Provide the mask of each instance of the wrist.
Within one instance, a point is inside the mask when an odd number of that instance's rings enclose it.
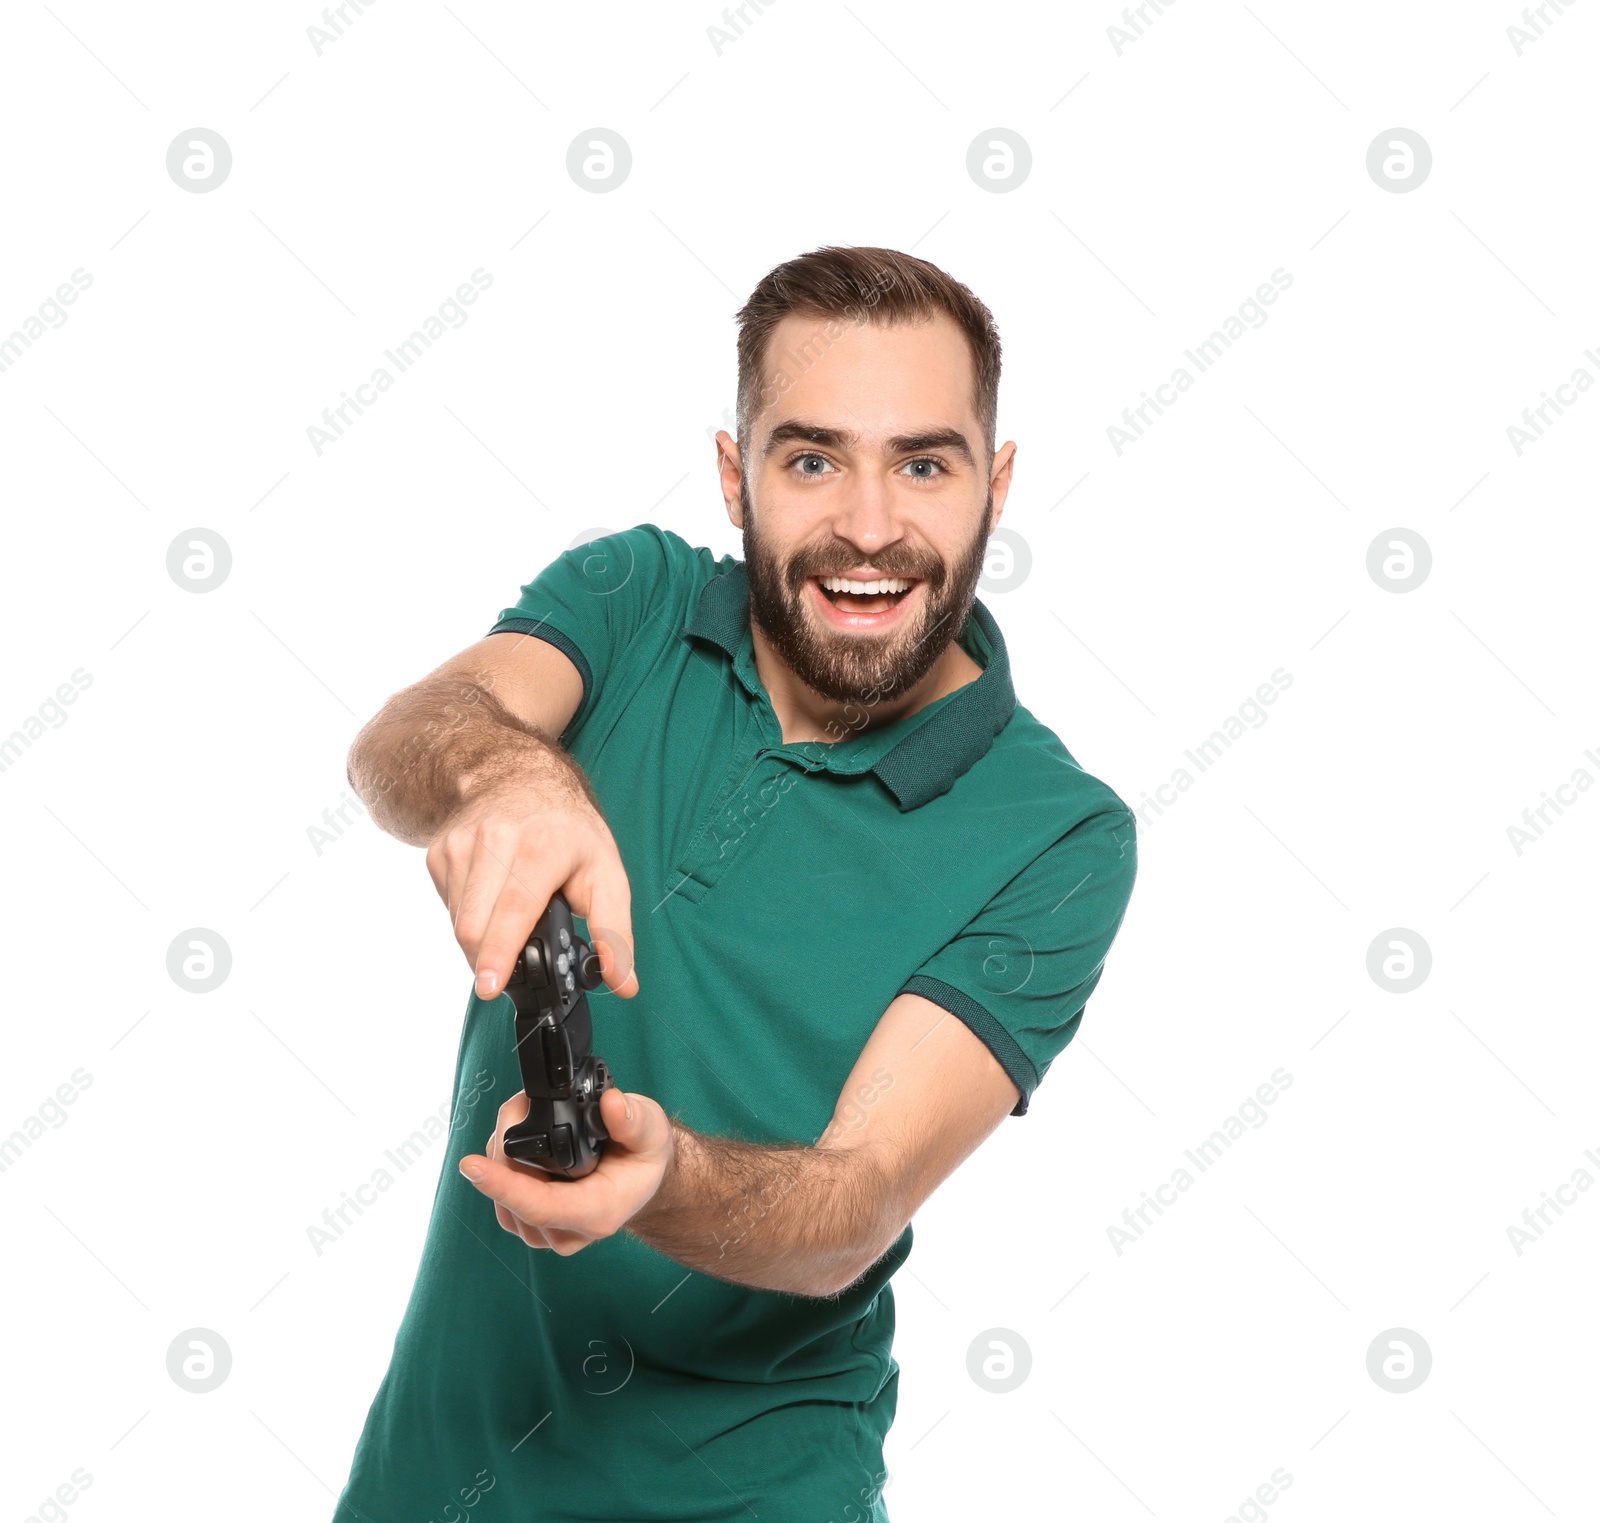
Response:
[[[648,1241],[648,1235],[657,1223],[669,1217],[677,1208],[683,1197],[684,1176],[693,1147],[694,1133],[670,1116],[667,1120],[667,1135],[663,1146],[664,1162],[659,1183],[651,1197],[629,1222],[629,1228]]]

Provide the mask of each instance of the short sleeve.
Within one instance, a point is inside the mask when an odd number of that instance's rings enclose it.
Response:
[[[1012,879],[957,936],[931,957],[900,991],[922,996],[960,1018],[989,1048],[1021,1092],[1012,1115],[1022,1115],[1050,1063],[1076,1034],[1087,1000],[1099,982],[1110,949],[1123,920],[1137,872],[1134,816],[1126,808],[1092,815],[1055,842]]]
[[[583,682],[583,698],[567,732],[577,729],[589,717],[599,689],[648,620],[670,610],[698,570],[698,553],[675,534],[647,524],[582,543],[560,555],[523,588],[517,604],[503,610],[488,633],[519,632],[545,640],[563,652],[576,665]]]

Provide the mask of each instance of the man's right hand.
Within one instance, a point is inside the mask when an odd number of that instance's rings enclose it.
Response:
[[[585,919],[608,987],[625,998],[636,993],[629,884],[616,844],[577,762],[558,744],[583,701],[585,679],[570,657],[545,640],[518,633],[491,634],[416,684],[392,696],[351,745],[349,777],[380,828],[412,845],[425,845],[428,870],[450,913],[458,942],[475,972],[477,995],[488,1000],[502,992],[511,969],[554,892],[563,892],[573,912]]]
[[[631,926],[631,889],[613,836],[594,805],[552,777],[512,778],[477,793],[448,818],[427,847],[426,860],[433,883],[450,911],[456,937],[476,975],[476,994],[487,1001],[501,992],[531,930],[555,892],[563,892],[574,914],[585,918],[607,987],[625,999],[638,992]]]

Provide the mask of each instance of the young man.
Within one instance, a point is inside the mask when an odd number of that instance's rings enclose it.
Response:
[[[745,544],[742,564],[647,524],[571,551],[544,569],[482,641],[385,705],[353,745],[349,776],[380,825],[425,853],[476,979],[458,1055],[457,1093],[502,1100],[494,1135],[478,1153],[463,1132],[442,1177],[414,1292],[335,1518],[340,1523],[452,1518],[821,1522],[884,1517],[882,1442],[896,1408],[891,1275],[907,1258],[919,1204],[1009,1114],[1017,1115],[1077,1026],[1123,916],[1136,873],[1133,814],[1015,700],[1004,639],[974,589],[1011,483],[1015,443],[994,449],[1000,346],[989,310],[966,288],[926,261],[878,248],[826,248],[774,268],[740,312],[738,438],[716,434],[724,503]],[[554,1180],[501,1156],[502,1133],[525,1114],[504,980],[554,891],[588,922],[612,994],[592,998],[596,1047],[622,1086],[601,1100],[611,1140],[595,1173]],[[1025,1251],[1036,1226],[1020,1221],[995,1252]]]

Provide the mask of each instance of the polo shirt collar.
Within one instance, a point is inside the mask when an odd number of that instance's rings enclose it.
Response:
[[[912,810],[949,791],[959,777],[984,756],[1017,707],[1007,650],[997,623],[982,603],[976,600],[958,642],[984,670],[977,679],[910,716],[846,740],[784,748],[803,751],[823,769],[846,776],[872,771],[894,797],[902,811]],[[749,618],[748,580],[743,562],[707,582],[684,629],[685,635],[713,643],[726,653],[747,689],[763,703],[769,703],[755,672]]]

